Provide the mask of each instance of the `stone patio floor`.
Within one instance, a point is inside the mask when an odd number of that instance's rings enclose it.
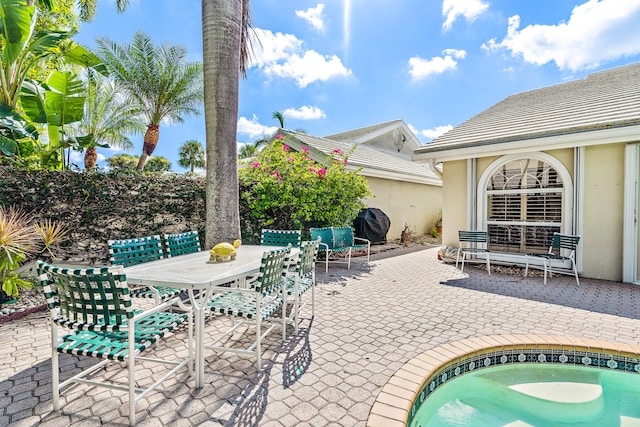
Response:
[[[318,282],[315,318],[311,319],[311,307],[305,307],[299,333],[295,335],[292,327],[285,343],[281,344],[278,331],[273,332],[265,343],[265,369],[257,372],[254,359],[230,353],[208,353],[205,386],[197,390],[186,373],[169,380],[137,403],[137,418],[139,426],[365,426],[372,404],[387,381],[406,361],[425,351],[450,341],[493,334],[544,334],[578,336],[640,344],[640,286],[583,278],[579,288],[571,276],[553,276],[545,287],[541,278],[487,273],[480,269],[466,267],[464,275],[452,265],[438,261],[436,247],[390,257],[388,253],[381,253],[367,266],[356,258],[350,270],[334,264],[325,275],[323,265],[317,264]],[[0,426],[53,426],[128,425],[128,409],[125,393],[79,385],[62,395],[62,411],[52,411],[48,312],[39,312],[0,326]],[[62,355],[59,360],[63,369],[62,378],[66,378],[80,366],[92,365],[96,360]],[[186,352],[186,331],[178,331],[166,340],[167,346],[158,347],[158,355],[169,351]],[[206,334],[213,339],[228,322],[224,319],[213,317],[208,320]],[[126,371],[115,366],[98,374],[111,377],[122,375]],[[158,373],[143,365],[138,378],[155,377]]]

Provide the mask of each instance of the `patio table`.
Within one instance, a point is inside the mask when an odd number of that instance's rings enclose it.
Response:
[[[209,263],[209,251],[205,251],[163,259],[124,268],[128,283],[135,285],[156,286],[167,286],[187,290],[190,302],[194,310],[195,330],[195,361],[196,387],[202,387],[204,382],[204,327],[207,304],[213,294],[229,290],[228,286],[220,286],[230,282],[238,281],[240,287],[244,282],[246,277],[259,272],[262,256],[265,251],[281,248],[277,247],[251,245],[243,245],[238,249],[235,260],[219,263]],[[299,248],[292,248],[290,255],[294,256],[299,253]]]

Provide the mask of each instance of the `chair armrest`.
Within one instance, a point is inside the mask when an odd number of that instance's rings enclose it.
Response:
[[[353,240],[354,238],[354,242],[357,241],[361,241],[365,243],[370,246],[370,241],[368,239],[356,237],[354,235]]]

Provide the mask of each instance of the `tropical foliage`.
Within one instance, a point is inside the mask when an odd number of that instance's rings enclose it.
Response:
[[[137,167],[139,171],[143,169],[147,160],[152,154],[159,140],[159,126],[162,120],[172,123],[182,123],[186,115],[199,115],[199,108],[203,100],[202,64],[195,62],[187,62],[187,50],[181,45],[154,45],[149,36],[138,31],[130,44],[120,44],[105,38],[97,39],[98,55],[107,67],[111,76],[116,83],[139,109],[147,127],[144,137],[144,143]]]
[[[36,222],[23,211],[12,207],[6,208],[0,206],[0,279],[2,283],[2,290],[9,296],[18,296],[19,287],[29,287],[32,283],[21,278],[18,271],[22,262],[31,254],[45,251],[52,257],[53,251],[66,235],[67,229],[51,221],[47,221],[40,223]]]
[[[243,218],[243,222],[256,220],[259,227],[306,230],[310,227],[330,225],[350,225],[360,210],[364,207],[363,198],[370,194],[366,180],[355,171],[347,171],[348,154],[337,150],[331,153],[322,165],[314,161],[308,155],[309,150],[304,146],[300,152],[292,150],[281,135],[276,135],[276,139],[259,153],[252,162],[240,169],[239,174],[242,188],[241,201],[249,206],[247,212],[252,218]]]
[[[144,124],[140,115],[139,107],[128,102],[126,96],[117,89],[114,83],[101,75],[94,72],[90,69],[86,88],[88,94],[84,117],[78,127],[79,134],[91,136],[86,147],[84,162],[85,169],[95,168],[97,156],[96,147],[107,145],[113,148],[117,148],[127,151],[133,150],[133,143],[127,135],[142,134],[144,130]]]
[[[195,168],[205,168],[205,152],[204,148],[200,142],[195,140],[188,140],[180,147],[179,154],[179,165],[185,168],[190,168],[190,173],[194,173]]]
[[[111,168],[132,171],[136,170],[139,159],[137,156],[132,156],[124,153],[122,154],[118,154],[106,159],[107,165]],[[166,158],[162,156],[154,156],[148,159],[145,169],[145,172],[155,173],[163,172],[167,172],[171,170],[171,162]]]

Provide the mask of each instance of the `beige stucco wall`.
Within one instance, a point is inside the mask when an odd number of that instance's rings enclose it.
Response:
[[[443,207],[442,211],[443,215],[443,225],[442,242],[444,246],[458,247],[458,230],[463,230],[467,228],[467,206],[467,160],[457,161],[445,162],[443,165]]]
[[[405,223],[407,223],[414,235],[422,235],[430,232],[440,212],[442,205],[442,187],[380,178],[366,177],[373,196],[365,200],[366,206],[380,209],[390,218],[391,224],[387,237],[388,240],[399,239]]]
[[[583,262],[583,275],[587,277],[599,278],[618,281],[622,280],[623,213],[624,191],[624,144],[615,144],[587,147],[585,151],[584,206],[582,246]]]

